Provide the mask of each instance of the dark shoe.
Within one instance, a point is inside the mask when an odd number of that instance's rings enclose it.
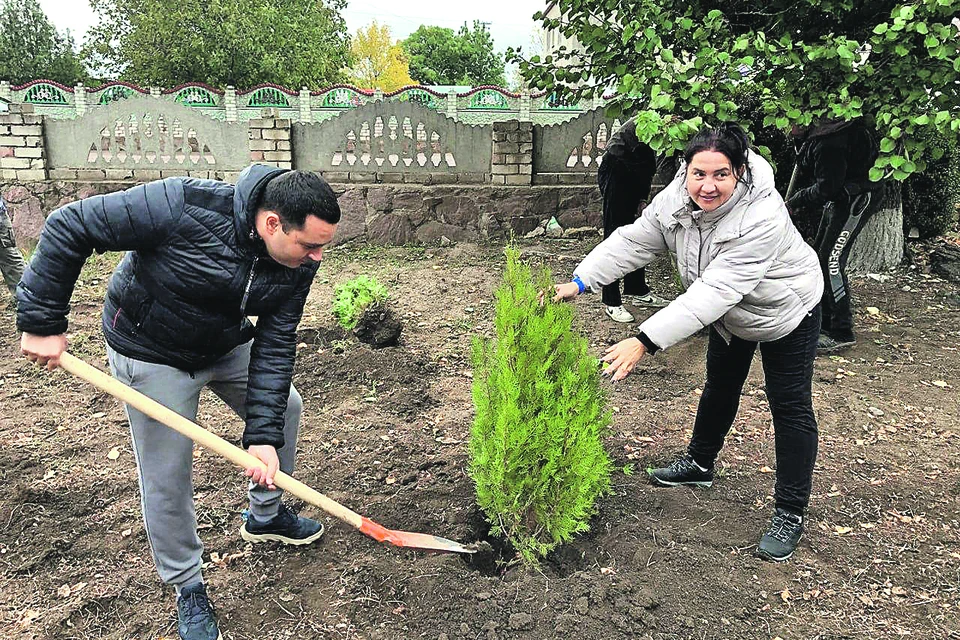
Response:
[[[847,348],[855,344],[856,340],[852,338],[843,340],[834,338],[826,334],[821,333],[818,339],[817,354],[829,354],[837,352]]]
[[[246,541],[254,543],[269,541],[277,541],[285,544],[298,545],[305,545],[313,543],[323,535],[324,529],[322,523],[308,518],[298,516],[281,503],[277,516],[265,523],[257,520],[252,514],[240,528],[240,535]]]
[[[763,535],[758,546],[757,555],[763,559],[778,562],[787,560],[792,556],[802,536],[803,530],[803,517],[778,508],[772,518],[770,528]]]
[[[690,455],[686,455],[676,460],[666,467],[662,468],[648,468],[647,472],[651,480],[655,484],[663,486],[678,486],[687,485],[707,488],[712,486],[713,474],[713,469],[704,470],[696,464]]]
[[[181,640],[217,640],[221,638],[215,616],[203,583],[196,583],[182,588],[177,599],[178,621],[178,632]]]

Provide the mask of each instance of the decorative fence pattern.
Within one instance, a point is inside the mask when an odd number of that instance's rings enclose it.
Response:
[[[0,116],[0,169],[5,180],[107,180],[150,179],[182,175],[230,180],[253,161],[320,172],[332,182],[443,184],[461,183],[518,186],[537,184],[592,184],[609,132],[619,124],[596,109],[562,124],[538,125],[515,118],[474,125],[454,119],[441,109],[437,92],[408,88],[396,94],[397,100],[376,99],[342,111],[338,116],[320,122],[294,120],[286,116],[297,110],[296,97],[275,87],[258,87],[248,95],[248,104],[268,104],[259,108],[254,118],[232,121],[216,118],[216,106],[227,96],[195,86],[180,87],[163,94],[145,95],[135,87],[115,84],[93,94],[99,104],[78,117],[64,119],[36,114],[37,105],[10,103],[10,114]],[[483,88],[468,96],[488,112],[510,113],[508,99],[517,99]],[[328,90],[323,98],[332,102],[358,100],[364,95],[349,87]],[[59,105],[61,87],[34,84],[36,99]]]
[[[112,168],[224,170],[239,170],[250,163],[247,128],[239,124],[217,122],[186,106],[172,102],[161,102],[149,97],[138,97],[109,102],[101,109],[88,111],[84,116],[69,120],[47,119],[45,123],[47,152],[50,166],[55,168],[76,169]],[[196,96],[188,96],[183,100],[193,100]]]
[[[196,109],[212,119],[233,122],[259,118],[261,108],[278,108],[282,117],[304,123],[321,122],[373,102],[415,102],[467,124],[486,124],[514,119],[537,124],[551,124],[565,121],[605,103],[602,99],[580,104],[566,104],[554,94],[522,92],[514,93],[500,87],[482,86],[463,92],[420,86],[405,87],[390,93],[362,89],[348,85],[337,85],[314,91],[305,88],[297,91],[268,83],[239,92],[233,87],[219,89],[200,83],[191,83],[168,89],[139,87],[128,83],[113,82],[94,88],[70,87],[48,80],[36,80],[16,87],[0,80],[0,97],[12,103],[34,105],[35,113],[58,119],[72,119],[115,102],[142,96],[150,96]]]
[[[593,178],[605,149],[608,137],[621,126],[620,120],[606,117],[602,109],[596,109],[561,124],[551,125],[534,125],[533,163],[539,174],[585,174]]]
[[[320,124],[293,123],[294,166],[319,171],[374,173],[423,173],[456,172],[460,174],[475,174],[477,182],[490,171],[492,149],[490,127],[463,125],[418,102],[381,102],[368,104]]]

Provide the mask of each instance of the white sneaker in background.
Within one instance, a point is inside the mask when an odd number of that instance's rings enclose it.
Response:
[[[630,323],[635,321],[634,316],[622,306],[605,306],[604,309],[605,314],[616,322],[625,323]]]

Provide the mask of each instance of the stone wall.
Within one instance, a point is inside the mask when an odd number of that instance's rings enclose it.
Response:
[[[386,245],[471,241],[503,242],[512,235],[521,237],[535,230],[554,216],[565,229],[599,228],[602,222],[599,190],[594,186],[535,186],[443,185],[333,184],[343,215],[335,242],[357,240]],[[23,249],[30,250],[35,246],[46,215],[69,202],[134,186],[136,182],[78,182],[53,180],[41,182],[0,182],[0,192],[7,201],[18,243]]]

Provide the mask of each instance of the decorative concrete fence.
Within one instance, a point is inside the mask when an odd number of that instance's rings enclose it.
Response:
[[[12,102],[0,117],[0,189],[11,205],[16,233],[25,246],[35,242],[45,214],[72,198],[124,188],[142,182],[176,175],[234,181],[242,169],[253,162],[316,171],[336,186],[345,216],[338,240],[363,237],[375,242],[394,243],[497,239],[530,232],[554,216],[569,229],[600,225],[599,193],[595,185],[597,165],[609,133],[620,125],[597,109],[561,124],[541,125],[517,119],[470,125],[414,100],[368,102],[323,121],[292,120],[280,107],[260,107],[256,119],[214,120],[203,110],[157,96],[137,95],[112,101],[72,119],[37,115],[32,104]]]

